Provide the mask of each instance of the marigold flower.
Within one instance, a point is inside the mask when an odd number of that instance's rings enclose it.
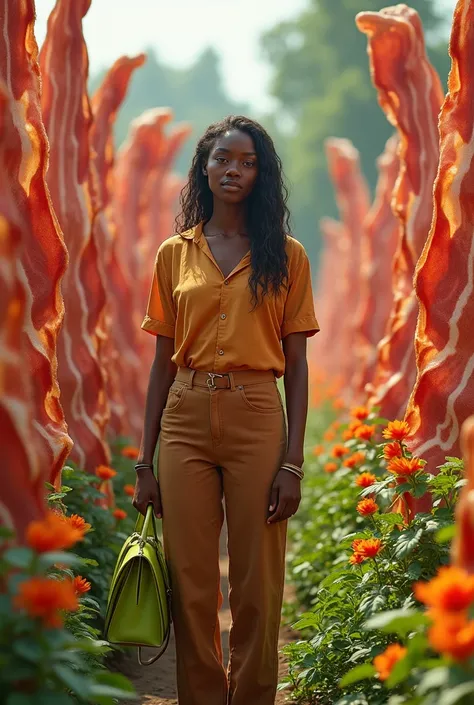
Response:
[[[383,455],[386,460],[390,460],[397,457],[402,457],[402,450],[400,444],[397,442],[392,442],[384,445]]]
[[[357,539],[352,542],[352,547],[355,553],[359,553],[361,555],[365,558],[375,558],[379,554],[383,547],[381,540],[377,539]]]
[[[409,458],[399,457],[401,458],[392,458],[388,465],[388,470],[392,473],[398,476],[409,476],[414,474],[423,468],[423,462],[417,457]]]
[[[374,658],[373,664],[378,674],[379,679],[383,681],[389,678],[395,665],[403,658],[404,658],[407,652],[406,648],[397,643],[388,646],[385,651]]]
[[[369,416],[370,412],[370,411],[367,407],[363,406],[359,406],[352,409],[351,410],[351,416],[352,416],[356,419],[363,421]]]
[[[25,538],[28,545],[37,552],[41,553],[69,548],[82,539],[86,530],[85,526],[81,528],[76,527],[62,515],[50,510],[42,520],[34,521],[29,524],[27,528]]]
[[[123,489],[125,494],[129,496],[133,497],[135,493],[135,489],[133,485],[129,484],[126,484]]]
[[[383,438],[391,440],[402,441],[406,439],[410,434],[411,430],[409,424],[405,421],[396,420],[388,423],[387,427],[383,432]]]
[[[338,444],[333,447],[332,452],[333,457],[339,458],[348,453],[349,449],[345,446],[341,444]]]
[[[350,457],[344,460],[343,465],[346,467],[352,468],[359,464],[365,460],[365,454],[359,451],[358,451],[354,453],[353,453]]]
[[[369,472],[365,472],[357,476],[355,482],[356,485],[362,488],[366,488],[374,484],[377,479],[375,475]]]
[[[468,621],[465,612],[453,613],[447,613],[442,611],[434,610],[429,613],[434,620],[434,623],[428,631],[428,638],[431,645],[434,650],[442,654],[447,655],[458,661],[464,661],[474,654],[474,621]]]
[[[13,601],[15,608],[25,610],[31,617],[40,618],[45,626],[52,627],[61,627],[63,623],[63,618],[59,611],[61,610],[74,611],[78,609],[78,601],[72,581],[68,580],[60,581],[54,579],[42,577],[33,577],[20,584],[18,592]]]
[[[439,568],[437,575],[429,582],[419,582],[414,584],[414,594],[417,599],[430,607],[448,612],[458,612],[466,610],[474,601],[474,576],[469,574],[464,570],[455,566],[447,566]]]
[[[333,402],[333,408],[336,410],[341,410],[345,408],[345,403],[343,399],[341,398],[336,398]]]
[[[85,521],[85,520],[81,515],[73,514],[65,519],[75,528],[81,530],[84,534],[88,532],[91,528],[91,524]]]
[[[75,576],[72,582],[76,595],[80,595],[88,592],[91,588],[91,583],[81,576]]]
[[[132,446],[125,446],[121,451],[121,455],[128,458],[136,460],[138,457],[140,450],[139,448]]]
[[[349,559],[349,563],[353,565],[359,564],[363,562],[364,558],[361,554],[357,553],[353,553],[350,557]]]
[[[336,435],[334,431],[330,429],[324,433],[323,438],[328,441],[332,441],[334,440]]]
[[[363,425],[361,421],[359,420],[353,420],[349,422],[348,429],[353,432],[362,425]]]
[[[313,454],[314,456],[318,456],[322,454],[324,451],[324,446],[320,444],[313,447]]]
[[[341,424],[341,421],[337,420],[334,420],[330,426],[330,428],[335,431],[336,431],[340,428]]]
[[[118,508],[113,511],[113,515],[118,521],[125,519],[127,516],[127,512],[119,508]]]
[[[372,439],[376,431],[375,426],[371,425],[361,424],[354,431],[354,436],[355,438],[368,441]]]
[[[327,462],[324,467],[324,471],[327,473],[332,473],[337,471],[338,470],[338,466],[336,463],[332,462]]]
[[[95,473],[97,477],[103,480],[107,480],[111,479],[116,476],[117,472],[111,468],[107,466],[103,465],[99,465],[96,469]]]
[[[368,498],[362,500],[358,502],[357,507],[357,512],[362,516],[370,516],[380,510],[377,504],[373,499]]]
[[[342,432],[342,439],[345,441],[351,440],[353,437],[353,433],[351,430],[347,429]]]

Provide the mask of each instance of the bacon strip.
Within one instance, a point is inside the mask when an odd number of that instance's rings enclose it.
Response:
[[[347,354],[348,350],[353,349],[357,309],[359,305],[361,279],[360,275],[363,233],[363,225],[370,206],[368,185],[360,170],[359,153],[348,139],[329,138],[325,144],[330,173],[335,189],[336,199],[342,222],[350,238],[350,250],[343,271],[340,271],[340,276],[345,279],[345,300],[340,302],[343,307],[346,324],[339,335],[339,347],[341,354],[338,358],[338,364],[347,402],[357,401],[352,397],[353,391],[350,382],[357,368],[356,356]]]
[[[415,342],[418,375],[406,416],[413,430],[410,447],[427,460],[432,471],[448,456],[459,456],[459,429],[464,420],[473,412],[474,396],[474,218],[474,105],[472,99],[472,68],[474,64],[474,4],[465,0],[459,0],[455,11],[450,46],[452,62],[447,94],[440,117],[441,154],[434,192],[434,218],[427,242],[416,268],[415,284],[420,310]]]
[[[91,103],[94,118],[91,130],[91,142],[93,149],[93,162],[98,178],[98,187],[100,191],[101,209],[94,222],[94,234],[101,254],[104,270],[107,274],[109,296],[101,319],[98,325],[98,353],[102,369],[107,371],[106,384],[106,395],[109,401],[111,414],[109,428],[116,435],[130,435],[130,428],[125,402],[123,398],[119,363],[121,352],[129,347],[130,329],[134,329],[131,321],[124,325],[124,312],[129,310],[129,295],[128,286],[123,287],[126,279],[117,255],[117,239],[112,202],[114,182],[115,149],[114,144],[113,129],[118,111],[125,97],[133,72],[144,64],[145,55],[141,54],[132,58],[124,56],[118,59],[107,73],[101,85],[93,97]],[[140,361],[135,357],[135,370]]]
[[[72,445],[59,399],[57,376],[56,341],[63,317],[63,303],[60,286],[67,264],[67,251],[53,211],[44,176],[48,165],[48,143],[41,116],[38,51],[34,35],[34,6],[32,0],[4,0],[0,6],[0,115],[2,140],[0,145],[0,286],[3,294],[0,315],[1,340],[0,345],[0,445],[2,449],[2,484],[0,510],[0,522],[14,525],[21,536],[27,524],[44,512],[45,481],[56,482]]]
[[[456,508],[456,535],[452,545],[452,559],[454,564],[472,574],[474,573],[474,416],[470,416],[464,422],[461,429],[461,448],[465,466],[465,476],[468,482],[462,489]]]
[[[90,0],[58,0],[49,20],[47,34],[40,56],[44,90],[42,104],[45,125],[51,145],[51,165],[47,178],[56,212],[64,234],[70,257],[70,266],[65,275],[63,289],[65,305],[65,315],[58,348],[61,395],[71,434],[75,442],[72,458],[85,470],[93,472],[98,465],[110,463],[110,452],[105,439],[106,426],[109,416],[108,403],[105,391],[105,376],[98,359],[97,351],[96,328],[105,306],[106,296],[103,271],[92,226],[98,205],[92,182],[90,155],[90,131],[92,119],[87,93],[88,57],[82,31],[82,19],[89,9]]]
[[[400,173],[394,195],[394,210],[401,223],[401,237],[394,264],[394,304],[385,336],[379,345],[377,366],[369,404],[380,404],[382,416],[391,418],[403,416],[415,380],[416,370],[413,342],[418,311],[412,282],[415,266],[426,240],[432,217],[432,191],[439,155],[437,121],[443,95],[440,79],[427,59],[421,22],[417,12],[402,4],[379,11],[358,13],[356,20],[358,28],[369,36],[368,48],[373,81],[378,91],[379,101],[390,122],[397,127],[400,137]]]
[[[387,142],[384,152],[377,160],[379,175],[374,202],[364,223],[364,234],[362,242],[361,289],[359,306],[356,321],[356,349],[358,357],[358,364],[352,383],[358,395],[363,396],[367,385],[373,377],[377,356],[377,346],[384,334],[393,304],[392,272],[394,258],[399,239],[399,222],[393,213],[391,203],[396,180],[399,170],[398,148],[399,140],[394,134]]]

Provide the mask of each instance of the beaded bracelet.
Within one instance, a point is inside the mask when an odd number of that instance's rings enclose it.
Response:
[[[290,463],[284,463],[281,467],[281,469],[284,469],[298,476],[300,480],[303,480],[305,474],[301,467],[299,467]]]

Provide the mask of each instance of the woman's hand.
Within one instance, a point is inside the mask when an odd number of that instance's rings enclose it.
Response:
[[[133,506],[142,514],[145,515],[148,505],[152,502],[155,515],[158,519],[162,517],[161,497],[158,483],[152,470],[147,468],[137,470],[137,477],[135,487],[135,493],[132,502]]]
[[[292,516],[297,512],[301,499],[301,481],[295,474],[281,468],[273,483],[270,496],[269,517],[266,522],[270,524],[285,520]]]

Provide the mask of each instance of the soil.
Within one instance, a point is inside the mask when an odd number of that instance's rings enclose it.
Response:
[[[132,681],[139,699],[128,702],[143,705],[178,705],[175,676],[175,642],[172,634],[169,646],[163,657],[154,664],[148,667],[143,667],[138,664],[135,653],[125,657],[120,664],[119,670]],[[224,596],[224,601],[219,616],[225,664],[228,657],[228,647],[227,643],[231,622],[231,616],[227,598],[228,572],[228,563],[225,545],[225,532],[223,532],[221,543],[221,558],[220,562],[222,591]],[[295,636],[288,627],[282,626],[280,633],[280,647],[290,642]],[[274,705],[290,705],[293,701],[289,698],[288,691],[278,692]],[[288,671],[284,656],[280,652],[280,679]],[[292,600],[291,590],[288,586],[285,590],[285,600]],[[144,657],[147,658],[148,652],[144,648]],[[154,650],[150,649],[150,656]]]

